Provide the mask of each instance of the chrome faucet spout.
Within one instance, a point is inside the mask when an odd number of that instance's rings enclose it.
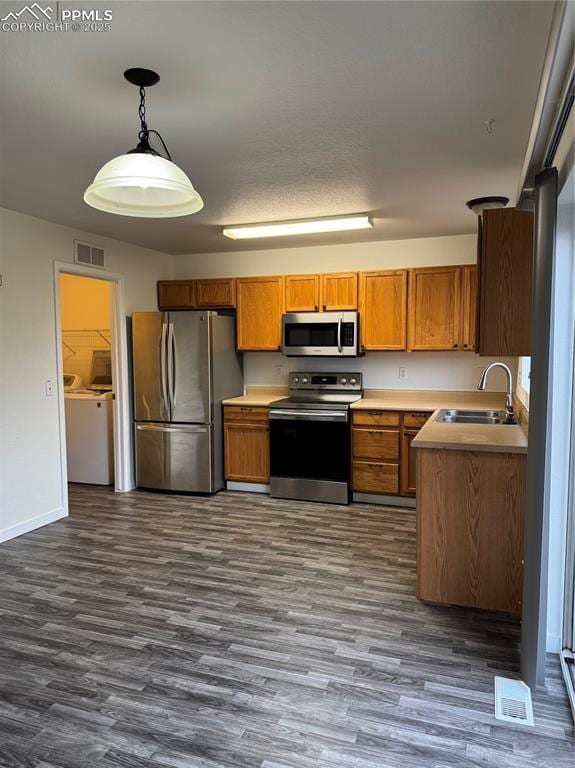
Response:
[[[511,369],[505,363],[499,362],[494,362],[485,368],[481,375],[477,388],[480,391],[484,391],[486,387],[488,374],[494,368],[500,368],[504,370],[506,374],[507,380],[506,406],[505,409],[507,422],[513,422],[516,420],[513,406],[513,377]]]

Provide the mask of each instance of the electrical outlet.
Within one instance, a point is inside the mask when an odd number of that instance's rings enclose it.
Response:
[[[285,366],[281,365],[277,365],[276,367],[275,365],[275,374],[276,378],[281,379],[285,378]]]
[[[45,385],[45,393],[47,397],[53,397],[55,394],[55,390],[54,381],[52,380],[46,380]]]
[[[407,368],[405,367],[399,367],[398,374],[398,379],[402,380],[403,379],[407,379]]]

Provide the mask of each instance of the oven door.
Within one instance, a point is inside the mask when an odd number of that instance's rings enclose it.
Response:
[[[310,411],[295,413],[288,410],[272,409],[270,413],[270,457],[271,495],[284,497],[341,503],[348,503],[350,475],[350,427],[347,411]]]
[[[287,356],[358,356],[358,312],[325,312],[323,313],[288,313],[283,315],[282,351]]]

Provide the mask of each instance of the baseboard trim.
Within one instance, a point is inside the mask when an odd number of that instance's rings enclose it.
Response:
[[[415,498],[389,495],[355,492],[352,497],[353,502],[362,503],[366,503],[385,506],[391,506],[415,509],[416,505],[416,501]]]
[[[558,635],[548,633],[546,637],[546,653],[560,653],[562,649],[562,638]]]
[[[65,509],[61,507],[10,527],[6,528],[0,530],[0,544],[54,522],[68,516],[68,514]]]
[[[247,492],[269,494],[270,490],[270,484],[250,483],[242,482],[226,481],[226,490]]]

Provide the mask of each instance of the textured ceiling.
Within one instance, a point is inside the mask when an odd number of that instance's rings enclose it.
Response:
[[[464,206],[467,199],[493,193],[513,198],[528,136],[553,7],[552,2],[113,2],[112,31],[96,33],[0,33],[1,129],[0,205],[42,218],[173,253],[252,249],[252,241],[235,243],[221,236],[222,225],[369,212],[375,217],[374,232],[260,241],[262,247],[416,237],[472,232],[475,218]],[[203,212],[189,217],[159,221],[124,218],[95,211],[82,202],[83,191],[103,163],[136,144],[138,91],[123,80],[123,70],[136,65],[157,69],[163,80],[148,92],[148,123],[162,133],[175,160],[188,174],[206,202]],[[487,118],[495,120],[491,136],[484,127]],[[2,3],[3,13],[22,4]]]

